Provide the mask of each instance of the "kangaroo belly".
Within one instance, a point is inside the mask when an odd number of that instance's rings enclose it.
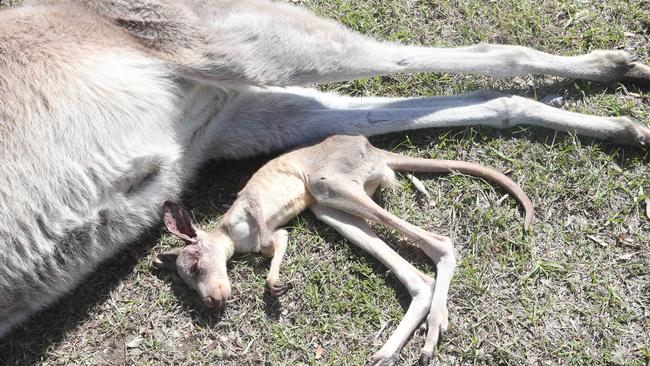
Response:
[[[75,63],[74,74],[61,76],[57,92],[40,96],[45,102],[40,107],[27,110],[29,103],[12,99],[11,93],[26,94],[30,90],[0,89],[0,99],[12,105],[4,110],[13,128],[2,131],[0,158],[3,167],[0,171],[0,336],[14,324],[39,309],[47,305],[73,287],[99,264],[134,239],[157,220],[161,202],[179,195],[183,176],[181,168],[182,151],[173,132],[180,116],[176,108],[176,93],[163,68],[154,61],[136,54],[104,52]]]

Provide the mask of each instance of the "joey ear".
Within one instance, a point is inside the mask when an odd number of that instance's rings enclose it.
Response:
[[[169,232],[174,235],[187,242],[196,242],[197,234],[192,224],[190,217],[180,204],[170,201],[166,201],[163,206],[162,213],[163,211],[163,219],[166,227]]]
[[[157,255],[152,264],[156,268],[160,269],[164,269],[172,271],[176,271],[176,261],[181,252],[183,248],[179,247],[178,248],[174,248],[164,252]]]

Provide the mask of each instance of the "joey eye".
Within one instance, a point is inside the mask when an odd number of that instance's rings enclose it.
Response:
[[[192,276],[197,277],[199,274],[198,262],[196,263],[195,263],[190,267],[189,271]]]

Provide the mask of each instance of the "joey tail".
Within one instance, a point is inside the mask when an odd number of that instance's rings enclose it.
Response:
[[[525,213],[524,224],[524,229],[527,230],[532,222],[534,215],[534,206],[529,198],[519,185],[502,173],[490,168],[474,163],[461,161],[418,158],[409,157],[389,152],[384,152],[388,166],[392,169],[399,171],[427,172],[436,173],[443,173],[455,171],[482,178],[496,183],[505,189],[511,194],[523,205]]]

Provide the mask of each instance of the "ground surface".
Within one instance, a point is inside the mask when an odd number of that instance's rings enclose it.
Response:
[[[522,233],[520,211],[512,199],[499,200],[505,193],[482,181],[460,175],[423,177],[433,197],[430,203],[423,199],[403,176],[396,190],[382,192],[377,199],[391,211],[416,224],[454,238],[460,262],[449,294],[450,328],[439,346],[435,364],[500,364],[533,365],[604,364],[647,365],[650,361],[650,227],[646,197],[650,196],[650,151],[620,147],[543,130],[517,127],[504,132],[486,128],[431,130],[374,138],[375,145],[413,155],[465,159],[499,168],[521,183],[537,206],[537,219],[529,235]],[[356,250],[336,233],[306,214],[290,223],[290,246],[282,272],[295,285],[286,296],[275,302],[263,289],[268,260],[255,256],[236,257],[231,266],[234,294],[224,314],[207,311],[175,275],[154,272],[149,264],[153,254],[178,243],[158,229],[102,267],[75,292],[0,342],[0,365],[137,364],[298,365],[302,364],[361,365],[367,356],[377,350],[399,321],[410,299],[403,288],[380,264]],[[649,63],[650,4],[646,1],[434,1],[326,0],[299,4],[377,38],[427,45],[465,45],[483,41],[521,44],[556,53],[575,54],[599,48],[625,48]],[[566,98],[563,108],[602,115],[629,115],[650,124],[650,93],[635,88],[535,77],[496,81],[481,77],[428,74],[413,76],[393,76],[333,85],[325,88],[351,95],[419,96],[465,92],[481,88],[496,89],[537,98],[557,94]],[[203,179],[185,201],[204,228],[216,223],[247,178],[263,160],[245,163],[216,163],[206,168]],[[380,230],[386,240],[425,271],[434,272],[421,253],[389,230]],[[423,341],[423,330],[418,330],[401,354],[400,365],[414,365]]]

